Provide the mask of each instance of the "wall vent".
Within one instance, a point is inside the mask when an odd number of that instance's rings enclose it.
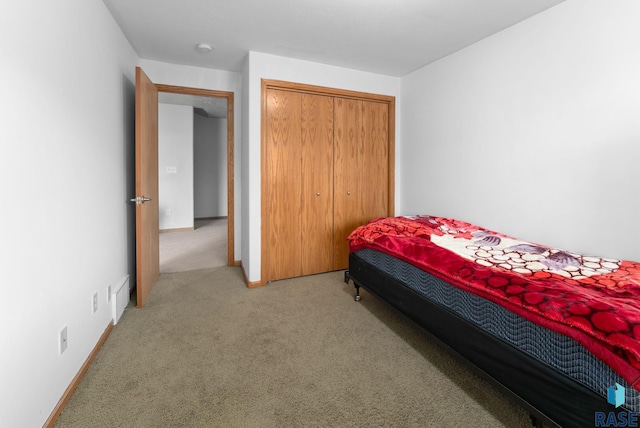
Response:
[[[129,279],[129,275],[125,275],[125,276],[112,290],[112,313],[114,325],[118,322],[124,311],[128,305],[130,300]]]

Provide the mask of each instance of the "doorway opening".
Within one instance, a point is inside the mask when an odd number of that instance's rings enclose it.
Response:
[[[228,265],[235,266],[234,247],[234,174],[233,144],[234,140],[233,93],[229,92],[156,84],[158,89],[160,154],[159,161],[160,207],[160,273],[176,272]],[[181,115],[186,127],[187,142],[178,143],[174,141]],[[165,114],[168,122],[167,136],[163,137],[162,112],[163,108],[169,109]],[[165,150],[167,156],[163,157],[163,144],[167,144]],[[188,186],[180,190],[175,186]],[[163,183],[166,191],[163,198]]]

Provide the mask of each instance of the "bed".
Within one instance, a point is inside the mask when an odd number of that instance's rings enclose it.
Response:
[[[635,426],[640,410],[640,308],[640,263],[586,256],[527,242],[455,219],[424,215],[392,217],[376,219],[354,230],[348,238],[350,243],[349,267],[345,274],[345,282],[354,281],[356,300],[360,300],[360,287],[386,301],[419,325],[434,339],[530,412],[533,425],[571,427],[606,426]]]

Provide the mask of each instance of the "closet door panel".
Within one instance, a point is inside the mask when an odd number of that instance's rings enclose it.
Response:
[[[362,193],[362,204],[363,208],[361,222],[366,223],[372,219],[389,215],[389,173],[388,108],[386,103],[363,101],[363,137],[362,182],[367,184]]]
[[[301,127],[301,95],[295,92],[270,89],[267,92],[266,168],[267,192],[266,196],[269,215],[267,220],[268,234],[268,242],[262,244],[267,246],[268,256],[268,279],[273,280],[298,276],[302,275],[301,258],[301,205],[302,182],[301,178],[302,164]]]
[[[348,268],[349,248],[347,238],[352,231],[372,218],[393,215],[393,144],[395,101],[393,97],[272,80],[263,79],[262,152],[262,277],[260,285],[275,280]]]
[[[362,152],[362,101],[343,98],[335,98],[334,103],[334,238],[334,270],[346,269],[348,265],[348,243],[346,239],[351,232],[360,225],[362,214],[361,196]]]
[[[333,264],[333,97],[319,95],[303,94],[302,99],[301,126],[302,174],[301,215],[302,219],[301,254],[303,275],[325,272],[332,270]]]

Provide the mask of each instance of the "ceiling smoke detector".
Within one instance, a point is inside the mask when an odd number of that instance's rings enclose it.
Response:
[[[213,48],[208,44],[204,43],[201,43],[196,46],[196,50],[201,53],[208,53],[212,52]]]

